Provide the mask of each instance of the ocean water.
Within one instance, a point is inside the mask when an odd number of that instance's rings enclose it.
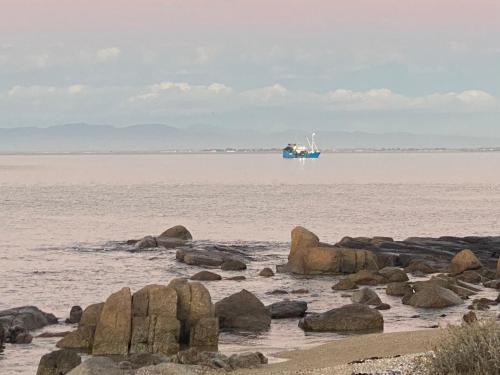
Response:
[[[302,225],[314,231],[324,242],[335,242],[344,236],[391,236],[397,239],[413,236],[470,235],[500,235],[500,153],[346,153],[324,154],[317,160],[284,160],[277,154],[39,155],[0,155],[0,309],[29,305],[35,305],[64,319],[73,304],[83,305],[103,301],[109,294],[127,285],[136,290],[149,283],[167,283],[171,278],[191,276],[200,269],[175,262],[175,250],[160,250],[134,253],[120,241],[159,233],[172,225],[183,224],[192,232],[197,247],[223,245],[244,253],[250,260],[249,269],[243,272],[218,272],[225,277],[243,273],[248,280],[240,282],[226,280],[206,283],[214,302],[244,287],[255,293],[267,304],[287,298],[304,300],[309,303],[309,311],[322,311],[348,303],[349,299],[330,289],[337,278],[328,276],[309,279],[280,274],[270,280],[257,277],[258,269],[286,262],[290,232],[295,225]],[[306,335],[297,327],[297,320],[273,321],[271,332],[260,335],[221,335],[221,350],[229,353],[257,349],[269,354],[286,349],[305,347],[340,337],[334,334]],[[376,288],[382,300],[394,307],[384,313],[386,331],[417,329],[458,321],[466,306],[436,311],[419,311],[402,305],[399,299],[386,296],[382,288]],[[53,349],[56,339],[35,339],[31,345],[8,346],[0,356],[0,374],[34,374],[41,354]],[[291,289],[307,288],[311,293],[304,295],[273,296],[266,293],[274,289]],[[67,330],[72,328],[62,325],[57,327],[47,327],[44,331]]]

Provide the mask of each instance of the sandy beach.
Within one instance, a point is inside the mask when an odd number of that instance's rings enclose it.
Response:
[[[278,354],[275,356],[287,360],[283,362],[271,364],[258,369],[241,370],[234,373],[236,374],[332,374],[353,373],[345,365],[351,362],[375,357],[388,358],[415,353],[429,352],[443,330],[439,329],[417,331],[359,335],[328,343],[311,349],[291,351]]]

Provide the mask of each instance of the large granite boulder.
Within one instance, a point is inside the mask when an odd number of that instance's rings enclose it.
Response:
[[[77,330],[69,333],[59,341],[56,345],[58,348],[74,349],[92,352],[92,349],[96,327],[100,317],[104,304],[105,303],[96,303],[88,306],[83,312]]]
[[[451,274],[456,275],[468,270],[473,270],[481,268],[482,264],[472,251],[468,249],[464,249],[455,255],[452,260],[449,269]]]
[[[130,346],[130,353],[139,353],[143,352],[154,353],[159,353],[167,355],[176,353],[179,349],[180,323],[177,318],[177,294],[175,288],[159,285],[149,285],[134,293],[132,298],[131,313],[129,317],[128,312],[122,317],[132,322],[131,327],[131,336],[129,336]]]
[[[354,291],[351,297],[352,302],[361,304],[378,306],[378,305],[382,304],[382,302],[376,292],[371,289],[367,287],[364,287],[359,290]]]
[[[75,352],[71,350],[58,350],[46,354],[41,357],[37,371],[36,375],[64,375],[68,373],[73,369],[81,364],[81,357]]]
[[[289,255],[289,259],[293,258],[298,250],[304,248],[311,248],[318,247],[320,243],[318,236],[312,232],[300,226],[297,226],[292,230],[291,235],[291,247]]]
[[[253,294],[244,289],[243,290],[227,297],[221,300],[215,304],[215,311],[216,315],[219,319],[219,324],[222,329],[235,329],[249,331],[262,331],[270,328],[271,316],[269,312],[262,302]]]
[[[146,353],[162,355],[171,355],[177,353],[181,348],[188,347],[209,351],[217,351],[219,329],[214,307],[208,290],[199,282],[189,282],[185,279],[174,279],[167,285],[149,285],[131,295],[129,288],[125,288],[111,295],[104,304],[92,305],[84,311],[77,330],[68,334],[57,345],[57,347],[84,350],[96,355],[121,355]]]
[[[285,268],[288,272],[300,274],[343,273],[353,273],[363,269],[378,270],[377,259],[373,252],[367,250],[349,249],[325,244],[321,243],[316,235],[302,227],[297,227],[292,230],[292,242],[287,264]]]
[[[403,303],[414,307],[423,308],[441,308],[463,304],[463,300],[455,293],[449,289],[443,287],[436,284],[430,284],[419,288],[416,292],[405,295],[403,299]]]
[[[93,355],[124,355],[128,354],[128,349],[130,341],[131,335],[132,307],[132,298],[130,288],[122,288],[121,290],[109,296],[104,305],[98,322],[96,327],[92,351]]]
[[[301,319],[298,326],[305,331],[326,332],[364,332],[379,331],[383,330],[384,322],[382,314],[378,311],[362,304],[351,304],[336,308],[320,314],[315,314],[309,315]]]
[[[307,302],[303,301],[290,301],[287,300],[283,301],[277,302],[267,306],[267,307],[270,312],[272,319],[281,319],[290,318],[303,317],[306,312],[308,307]]]

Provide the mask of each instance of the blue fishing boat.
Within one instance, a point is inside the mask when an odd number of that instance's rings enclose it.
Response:
[[[316,159],[320,157],[320,152],[315,143],[314,136],[315,138],[315,133],[313,133],[310,141],[308,137],[305,137],[309,145],[309,149],[304,146],[300,146],[296,144],[288,144],[282,151],[283,158],[288,159],[294,159],[298,158],[305,159]]]

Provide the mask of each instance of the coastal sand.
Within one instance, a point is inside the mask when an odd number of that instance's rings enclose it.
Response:
[[[416,331],[373,334],[352,336],[341,340],[331,342],[311,349],[291,351],[278,354],[278,358],[289,359],[285,362],[276,363],[257,369],[235,371],[235,374],[335,374],[344,373],[335,367],[354,361],[374,357],[392,357],[405,354],[426,352],[432,349],[433,344],[443,330],[438,329]]]

